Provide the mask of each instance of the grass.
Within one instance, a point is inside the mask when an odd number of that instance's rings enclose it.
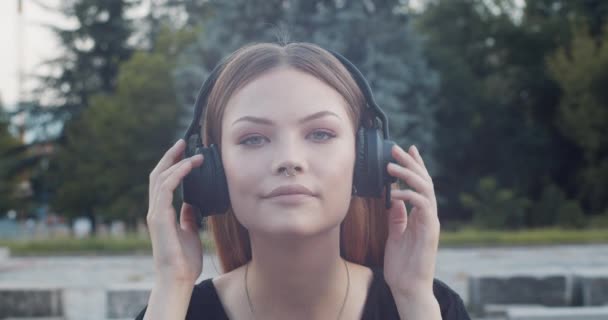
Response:
[[[11,240],[0,240],[0,247],[9,247],[12,256],[23,256],[66,255],[139,255],[150,255],[152,251],[150,239],[146,236],[140,236],[130,235],[123,238],[93,237],[79,239],[68,237],[58,237],[43,239]],[[213,244],[211,240],[202,236],[202,240],[205,252],[213,252]]]
[[[460,247],[523,246],[573,244],[587,244],[608,243],[608,229],[565,230],[556,228],[513,231],[487,231],[469,228],[465,228],[458,231],[442,231],[440,242],[440,247]],[[93,237],[82,239],[78,239],[66,237],[61,237],[42,239],[16,240],[0,240],[0,247],[9,247],[12,256],[20,256],[71,255],[129,255],[136,254],[147,255],[151,254],[151,244],[148,236],[140,236],[130,235],[124,238]],[[214,245],[209,236],[203,234],[201,238],[206,252],[210,253],[214,251]]]
[[[522,246],[545,245],[580,244],[587,244],[608,243],[608,228],[602,229],[587,229],[575,230],[555,228],[537,229],[533,229],[517,231],[501,231],[481,230],[469,228],[465,228],[458,231],[448,231],[442,232],[440,240],[440,246],[444,247],[473,246]]]

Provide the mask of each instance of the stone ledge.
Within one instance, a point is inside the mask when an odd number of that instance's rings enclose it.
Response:
[[[63,317],[63,310],[62,289],[60,288],[47,286],[46,288],[42,288],[38,287],[34,284],[28,285],[20,285],[0,284],[0,319],[15,317],[23,318],[42,317],[52,318]]]
[[[116,285],[106,288],[106,317],[109,319],[113,319],[134,318],[141,310],[147,304],[151,290],[151,284],[130,284],[128,285]]]
[[[582,305],[587,306],[599,306],[608,305],[608,271],[603,272],[587,272],[577,275],[577,279],[579,282],[582,298]]]
[[[574,276],[567,273],[568,272],[558,273],[553,272],[545,274],[529,274],[525,273],[519,274],[493,275],[487,275],[470,278],[468,282],[469,304],[471,311],[476,314],[482,314],[484,310],[484,306],[489,304],[502,305],[523,304],[527,305],[558,306],[567,306],[571,305],[573,301],[574,285]]]
[[[506,314],[508,320],[604,320],[608,319],[608,306],[604,306],[600,307],[513,307],[507,309]]]
[[[512,308],[523,307],[529,308],[544,307],[540,305],[524,304],[488,304],[483,306],[483,317],[492,317],[505,318],[508,309]]]

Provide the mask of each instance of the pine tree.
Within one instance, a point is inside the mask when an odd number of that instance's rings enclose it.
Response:
[[[76,19],[77,25],[73,28],[66,28],[58,26],[49,26],[59,39],[62,52],[56,58],[49,60],[46,64],[54,71],[49,75],[41,76],[42,86],[38,92],[52,97],[51,106],[45,106],[45,110],[51,110],[53,118],[62,122],[76,117],[88,107],[90,95],[101,93],[112,93],[115,88],[119,64],[129,58],[133,50],[129,40],[133,32],[132,22],[125,17],[126,10],[137,4],[140,0],[71,0],[62,1],[58,9],[46,8],[50,10],[58,10],[65,18]]]

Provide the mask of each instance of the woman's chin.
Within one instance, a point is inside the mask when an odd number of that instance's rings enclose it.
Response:
[[[284,213],[280,216],[273,215],[272,218],[267,216],[256,221],[254,226],[252,228],[248,228],[250,232],[257,233],[266,237],[293,238],[304,238],[317,236],[323,234],[336,227],[339,227],[339,221],[332,222],[309,214],[296,214]]]

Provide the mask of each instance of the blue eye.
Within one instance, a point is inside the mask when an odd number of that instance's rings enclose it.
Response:
[[[240,145],[253,146],[261,146],[264,142],[269,140],[263,136],[259,135],[253,135],[248,137],[247,137],[239,142]],[[321,141],[319,142],[327,141],[337,136],[330,132],[325,131],[321,130],[317,130],[312,132],[308,136],[312,139],[316,141]]]
[[[255,146],[260,145],[263,139],[264,139],[262,136],[256,135],[258,136],[251,136],[239,142],[239,144],[246,145],[250,145]]]
[[[335,137],[335,134],[330,133],[330,132],[319,130],[312,132],[311,134],[315,140],[317,140],[324,141],[329,140]]]

